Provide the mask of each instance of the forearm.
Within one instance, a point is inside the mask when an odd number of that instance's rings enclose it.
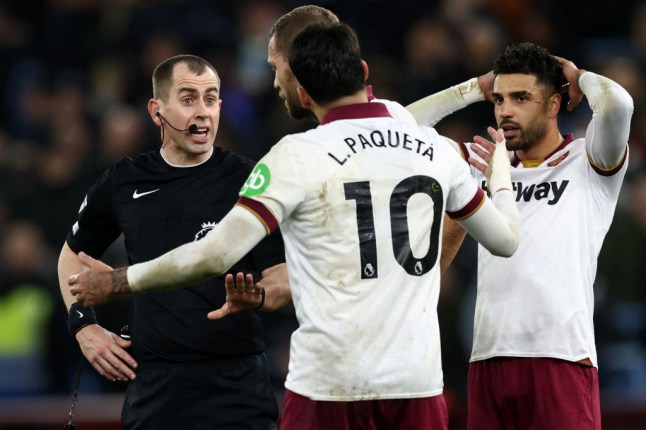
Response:
[[[442,119],[456,111],[476,102],[485,100],[485,96],[478,83],[478,78],[472,78],[472,79],[421,99],[405,107],[412,113],[419,125],[423,125],[433,127]]]
[[[71,275],[84,271],[86,267],[78,256],[69,246],[65,241],[60,254],[57,268],[60,291],[68,313],[68,327],[72,335],[78,335],[84,327],[98,323],[94,309],[90,307],[85,307],[81,305],[71,293],[67,281]]]
[[[266,234],[264,226],[252,213],[245,209],[235,206],[203,239],[180,246],[153,260],[131,266],[127,270],[127,283],[131,291],[135,293],[168,289],[183,287],[224,273],[252,249]]]
[[[455,257],[466,235],[466,231],[455,221],[445,215],[442,236],[442,247],[440,263],[441,273],[444,273]]]
[[[615,167],[621,162],[627,147],[631,119],[634,108],[632,98],[625,89],[615,82],[603,76],[590,72],[583,72],[579,78],[579,86],[586,97],[593,112],[592,119],[586,131],[586,148],[589,155],[594,164],[603,169],[611,169]]]
[[[461,222],[472,236],[493,254],[500,256],[511,256],[517,248],[519,239],[519,228],[520,218],[511,181],[511,168],[506,149],[506,143],[499,128],[494,150],[489,165],[488,189],[491,194],[491,202],[487,199],[479,210],[471,217]],[[493,129],[489,129],[493,138]]]
[[[71,250],[66,242],[63,246],[60,253],[57,267],[60,292],[66,307],[69,310],[72,305],[78,300],[71,294],[67,280],[71,275],[82,272],[86,269],[78,257],[78,255]]]
[[[513,194],[510,190],[500,190],[491,200],[487,198],[481,208],[472,216],[459,222],[473,237],[490,252],[494,255],[498,256],[507,257],[513,255],[518,246],[519,238],[519,216],[515,201]]]

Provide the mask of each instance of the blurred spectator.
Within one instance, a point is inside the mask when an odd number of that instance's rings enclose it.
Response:
[[[47,366],[47,337],[49,321],[54,305],[54,297],[51,292],[51,268],[54,263],[47,251],[37,227],[27,222],[14,222],[5,227],[0,244],[0,328],[0,385],[0,395],[36,395],[46,393],[50,386],[50,372]]]

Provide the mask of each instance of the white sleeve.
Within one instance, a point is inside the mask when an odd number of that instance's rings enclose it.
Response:
[[[458,221],[470,235],[494,255],[505,257],[512,256],[518,246],[519,240],[519,225],[520,219],[513,193],[511,190],[504,189],[495,194],[490,201],[487,197],[480,208],[471,216],[462,220]]]
[[[244,256],[265,237],[266,233],[265,227],[253,213],[243,207],[236,206],[209,232],[200,240],[182,245],[153,260],[130,266],[127,271],[127,277],[131,290],[135,293],[176,288],[193,284],[208,278],[223,274]]]
[[[465,82],[421,99],[405,107],[412,113],[418,124],[433,127],[442,119],[456,111],[476,102],[485,100],[484,94],[481,90],[477,78],[473,78]]]
[[[615,82],[603,76],[590,72],[583,72],[579,78],[579,84],[582,91],[585,95],[593,112],[592,119],[587,128],[585,140],[587,153],[594,164],[603,170],[611,170],[621,163],[627,148],[631,117],[634,109],[632,98],[625,89]]]

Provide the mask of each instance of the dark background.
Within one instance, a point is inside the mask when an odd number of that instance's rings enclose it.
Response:
[[[60,428],[66,421],[72,384],[80,356],[77,344],[67,332],[66,312],[57,287],[56,266],[58,254],[87,189],[99,173],[120,158],[158,147],[159,133],[145,110],[151,94],[151,74],[155,65],[172,54],[191,53],[205,57],[217,67],[222,80],[222,118],[216,144],[257,160],[283,135],[311,128],[315,123],[290,120],[272,85],[273,75],[266,63],[267,33],[273,21],[302,2],[293,1],[129,0],[0,0],[0,428],[25,428],[37,421],[41,428]],[[601,73],[621,83],[633,96],[635,105],[630,142],[630,165],[614,221],[599,259],[595,311],[604,429],[646,428],[646,191],[644,99],[643,84],[646,71],[646,1],[466,0],[332,1],[312,2],[327,7],[358,31],[376,96],[407,103],[490,70],[494,60],[507,44],[525,41],[541,44],[557,55],[573,60],[580,67]],[[451,429],[463,428],[467,363],[470,350],[475,278],[475,244],[468,239],[443,281],[440,308],[446,395],[451,415]],[[291,308],[265,315],[268,349],[277,395],[282,398],[290,333],[296,325]],[[494,121],[491,105],[482,102],[452,116],[438,125],[440,132],[459,141],[469,141]],[[83,374],[80,399],[93,399],[94,405],[78,404],[86,410],[103,408],[102,399],[119,399],[125,385],[105,382],[88,365]],[[128,300],[121,300],[97,309],[100,322],[116,332],[128,318]],[[561,115],[560,130],[582,136],[591,114],[585,102],[575,111]],[[108,264],[124,265],[123,247],[117,242],[104,257]],[[39,408],[52,408],[60,423],[52,426],[34,417],[46,413]]]

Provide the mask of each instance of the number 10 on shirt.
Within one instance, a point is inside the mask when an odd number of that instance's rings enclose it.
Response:
[[[410,276],[422,276],[433,268],[437,262],[441,222],[443,211],[443,192],[438,181],[428,176],[416,175],[404,179],[395,186],[390,196],[390,228],[394,257],[397,262]],[[361,279],[378,279],[377,242],[373,209],[373,200],[369,181],[344,183],[345,199],[356,201],[356,213],[360,253]],[[428,215],[433,217],[432,227],[430,231],[429,246],[424,256],[420,258],[414,256],[411,246],[409,223],[407,210],[410,198],[416,194],[425,194],[433,200],[433,213]]]

